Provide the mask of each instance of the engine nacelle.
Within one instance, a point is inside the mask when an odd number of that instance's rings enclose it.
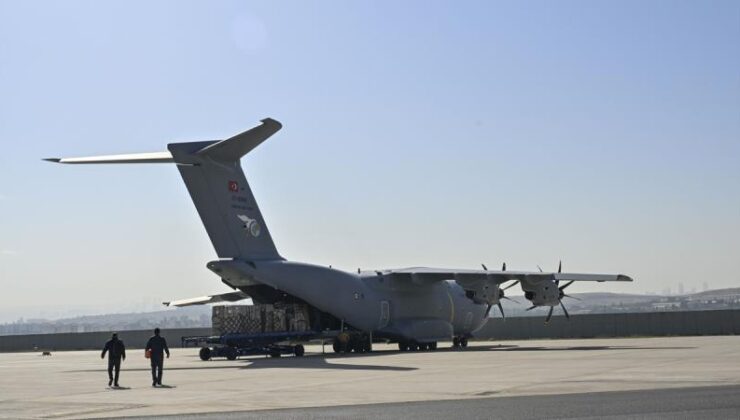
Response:
[[[535,283],[523,282],[521,284],[525,298],[531,302],[535,306],[557,306],[560,302],[562,292],[559,290],[557,282],[553,280],[546,280]]]
[[[496,305],[504,295],[504,291],[500,288],[498,284],[492,281],[483,281],[485,282],[465,283],[461,286],[464,288],[466,297],[470,299],[474,302],[480,304]],[[459,280],[458,283],[462,283]]]

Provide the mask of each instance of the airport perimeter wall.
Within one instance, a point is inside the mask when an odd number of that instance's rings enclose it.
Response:
[[[726,310],[671,312],[571,315],[571,321],[562,316],[554,316],[549,324],[544,325],[544,316],[508,318],[505,322],[499,317],[493,318],[480,330],[474,335],[479,339],[506,340],[540,338],[582,338],[647,336],[733,335],[740,334],[740,310]],[[103,345],[110,337],[110,332],[89,332],[85,333],[73,333],[0,336],[0,352],[31,351],[36,347],[40,350],[80,350],[101,349]],[[181,337],[211,335],[211,328],[193,328],[189,329],[163,329],[162,334],[173,348],[180,347]],[[152,330],[136,330],[134,331],[120,331],[119,335],[129,349],[142,349],[152,334]]]
[[[85,332],[83,333],[67,333],[0,336],[0,352],[32,351],[35,347],[41,350],[83,350],[100,349],[111,336],[111,332]],[[188,329],[163,329],[161,335],[165,337],[170,347],[178,349],[181,345],[181,337],[188,336],[211,335],[211,328],[190,328]],[[153,334],[153,330],[130,330],[128,331],[118,331],[119,338],[123,340],[127,349],[144,349],[147,341]]]
[[[626,313],[571,315],[570,322],[563,316],[553,316],[549,324],[544,324],[546,311],[542,310],[543,317],[520,317],[503,320],[499,317],[493,318],[480,330],[475,334],[477,338],[498,340],[515,339],[548,338],[582,338],[647,336],[731,335],[740,334],[740,310],[683,311],[679,312]]]

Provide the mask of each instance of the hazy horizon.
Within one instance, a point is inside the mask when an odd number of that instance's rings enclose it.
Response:
[[[27,2],[0,0],[0,215],[0,322],[15,320],[28,311],[64,311],[69,308],[114,308],[229,291],[204,264],[217,258],[174,165],[62,166],[40,161],[47,157],[161,151],[168,142],[227,138],[269,116],[283,122],[285,128],[241,161],[280,254],[287,258],[349,270],[419,266],[498,269],[505,260],[510,270],[555,269],[562,258],[564,271],[622,273],[635,278],[635,283],[573,285],[571,292],[660,293],[681,283],[686,291],[740,286],[737,272],[740,229],[740,3],[736,2],[434,2],[118,2]]]

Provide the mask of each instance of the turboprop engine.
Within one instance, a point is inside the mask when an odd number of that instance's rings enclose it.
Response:
[[[557,280],[541,280],[536,282],[528,282],[522,281],[521,286],[524,293],[524,297],[532,303],[532,306],[525,310],[528,311],[541,306],[549,306],[550,308],[545,323],[549,322],[553,313],[554,307],[560,305],[567,319],[570,320],[569,314],[562,300],[566,296],[577,300],[563,291],[574,282],[570,281],[561,286]],[[562,261],[558,268],[558,273],[562,273]]]
[[[496,304],[501,312],[503,319],[505,315],[501,302],[502,299],[512,300],[506,296],[504,291],[497,282],[490,280],[482,281],[465,281],[465,279],[458,279],[457,282],[464,288],[466,297],[479,304],[487,304],[487,309],[484,316],[487,318],[493,306]],[[502,271],[506,271],[506,263],[503,262]],[[486,264],[481,264],[484,270],[488,271]]]

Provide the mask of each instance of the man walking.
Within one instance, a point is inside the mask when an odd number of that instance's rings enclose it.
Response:
[[[153,381],[152,386],[162,385],[162,377],[164,353],[168,358],[171,356],[165,339],[160,336],[160,329],[155,327],[154,334],[148,341],[146,347],[146,351],[150,354],[152,377]]]
[[[119,341],[117,333],[113,333],[111,339],[105,343],[105,345],[101,354],[101,359],[105,358],[106,353],[108,353],[108,371],[109,379],[108,386],[112,386],[119,387],[118,380],[119,382],[119,377],[121,361],[126,359],[124,342],[120,340]],[[115,368],[115,376],[112,374]]]

